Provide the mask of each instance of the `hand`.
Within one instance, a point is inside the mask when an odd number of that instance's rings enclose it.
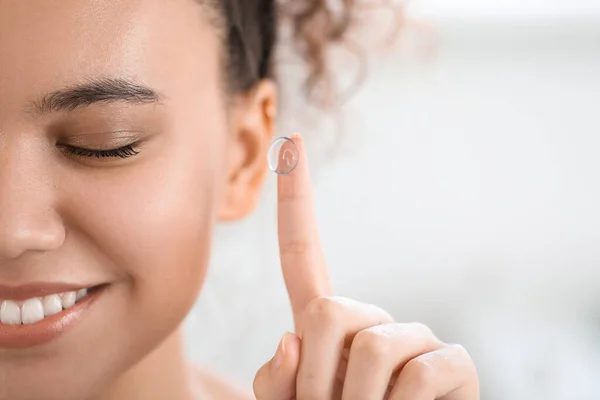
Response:
[[[395,323],[390,315],[377,307],[342,298],[333,297],[324,256],[320,246],[312,202],[310,178],[302,139],[298,135],[294,138],[300,153],[300,160],[293,173],[278,177],[278,197],[279,241],[283,274],[294,316],[296,334],[289,333],[284,336],[274,357],[259,370],[254,381],[254,391],[258,400],[329,400],[333,399],[396,400],[479,400],[478,378],[472,359],[462,346],[443,344],[427,327],[420,324],[407,324]]]

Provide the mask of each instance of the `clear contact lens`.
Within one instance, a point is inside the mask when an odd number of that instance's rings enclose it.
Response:
[[[269,150],[268,159],[270,169],[277,174],[288,174],[294,170],[298,163],[299,159],[299,151],[296,145],[292,139],[285,137],[280,137],[273,142]]]

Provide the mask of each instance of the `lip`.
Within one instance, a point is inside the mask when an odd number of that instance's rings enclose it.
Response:
[[[70,308],[53,315],[46,317],[37,323],[24,325],[12,325],[0,324],[0,349],[23,349],[43,345],[55,339],[80,321],[84,316],[86,312],[102,293],[107,285],[102,285],[91,288],[86,296]],[[67,285],[29,285],[19,287],[17,292],[10,288],[9,292],[18,294],[21,298],[21,294],[29,296],[25,298],[37,297],[37,295],[30,296],[32,292],[51,294],[67,291],[73,291],[75,287]],[[7,287],[0,287],[0,298],[14,298],[2,296],[7,292],[1,291]]]
[[[75,285],[63,283],[32,283],[16,287],[0,285],[0,300],[8,300],[21,301],[36,297],[43,297],[48,295],[73,291],[78,291],[79,289],[90,288],[95,285],[82,286],[84,285]]]

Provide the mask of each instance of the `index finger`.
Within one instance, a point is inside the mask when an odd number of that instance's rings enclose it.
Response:
[[[301,316],[309,303],[316,298],[324,296],[330,296],[332,292],[328,270],[320,243],[313,203],[311,182],[303,140],[301,136],[296,134],[291,137],[297,148],[299,157],[297,166],[292,172],[286,175],[278,175],[278,231],[280,254],[283,275],[294,316],[296,331],[300,331]],[[286,150],[284,145],[282,152]]]

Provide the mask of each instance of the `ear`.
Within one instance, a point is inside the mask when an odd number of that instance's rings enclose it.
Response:
[[[277,102],[277,91],[274,82],[270,80],[263,80],[250,90],[237,98],[234,104],[230,119],[230,132],[231,136],[228,147],[228,163],[226,181],[222,191],[219,204],[218,221],[231,221],[244,218],[254,210],[260,198],[262,187],[268,171],[268,152],[276,130]]]

